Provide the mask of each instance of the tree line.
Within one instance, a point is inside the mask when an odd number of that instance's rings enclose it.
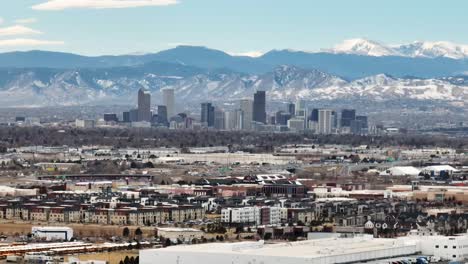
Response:
[[[0,127],[0,152],[5,152],[9,148],[38,145],[43,146],[62,146],[79,147],[85,145],[102,145],[113,146],[117,148],[132,147],[144,148],[149,147],[175,147],[179,148],[219,146],[229,146],[233,151],[266,152],[272,151],[274,147],[289,144],[347,144],[355,146],[363,145],[382,146],[401,146],[420,147],[427,146],[456,148],[462,150],[468,148],[468,141],[466,137],[457,138],[445,136],[423,135],[364,136],[356,135],[317,135],[310,133],[281,133],[238,131],[219,131],[203,130],[199,131],[187,130],[152,129],[151,128],[143,129],[132,128],[122,129],[103,128],[85,129],[71,128],[63,129],[40,127]]]

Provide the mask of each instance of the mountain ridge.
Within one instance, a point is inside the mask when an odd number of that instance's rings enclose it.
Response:
[[[401,78],[383,74],[374,75],[355,80],[346,80],[338,76],[316,69],[311,70],[289,65],[281,65],[266,73],[258,74],[239,73],[228,69],[209,70],[186,65],[163,62],[153,62],[138,66],[130,66],[118,68],[74,69],[63,70],[38,68],[24,69],[0,69],[0,103],[5,106],[63,106],[93,104],[130,104],[136,100],[136,92],[141,88],[151,90],[156,102],[160,97],[159,90],[166,88],[173,88],[179,101],[195,103],[205,101],[232,101],[252,96],[256,90],[266,90],[269,101],[291,101],[302,99],[310,101],[323,100],[362,99],[381,101],[396,99],[418,100],[416,101],[433,100],[461,103],[468,102],[468,81],[461,77],[450,77],[438,79]]]
[[[87,68],[92,69],[137,66],[154,61],[183,64],[190,66],[212,70],[224,68],[239,72],[250,74],[261,74],[271,71],[279,65],[294,65],[306,69],[317,69],[347,79],[357,79],[376,74],[383,73],[399,77],[414,76],[421,78],[438,78],[462,74],[468,71],[468,60],[458,60],[447,58],[415,58],[396,56],[369,56],[341,53],[337,54],[321,52],[313,53],[288,50],[272,50],[259,57],[233,56],[225,52],[204,47],[181,46],[152,54],[138,55],[105,56],[91,57],[68,53],[37,51],[0,53],[0,68],[42,68],[65,69],[80,69]]]

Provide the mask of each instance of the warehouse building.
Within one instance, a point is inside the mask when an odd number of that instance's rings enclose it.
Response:
[[[262,241],[254,242],[226,243],[217,243],[170,247],[161,249],[140,250],[140,264],[152,264],[154,259],[158,259],[160,263],[171,264],[181,263],[188,264],[197,264],[202,259],[204,264],[238,264],[253,263],[274,264],[278,263],[285,264],[312,264],[355,263],[373,261],[382,261],[397,258],[406,259],[421,255],[445,261],[459,261],[468,256],[468,234],[456,236],[424,235],[412,231],[409,236],[397,238],[375,238],[369,235],[361,235],[348,238],[343,238],[334,236],[306,241],[288,243],[266,244]]]
[[[312,264],[317,263],[324,264],[357,262],[401,256],[414,255],[418,250],[418,244],[413,240],[375,239],[370,236],[364,236],[353,238],[331,238],[289,243],[266,244],[262,241],[254,242],[203,244],[187,246],[180,246],[158,249],[144,250],[140,251],[140,263],[145,264],[150,264],[154,263],[154,259],[158,259],[158,262],[168,264],[178,263],[193,264],[200,263],[201,258],[205,264],[263,263],[268,264],[278,263],[285,264]]]
[[[55,227],[39,226],[35,226],[37,227],[32,227],[32,234],[35,238],[42,239],[46,241],[54,241],[58,240],[69,241],[72,239],[73,235],[73,229],[69,227]]]

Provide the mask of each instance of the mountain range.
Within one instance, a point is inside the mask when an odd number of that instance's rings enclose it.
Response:
[[[408,44],[394,45],[386,45],[378,42],[365,39],[352,39],[346,40],[342,43],[337,45],[334,48],[324,51],[337,54],[352,54],[368,56],[397,56],[417,58],[417,57],[430,58],[435,58],[442,57],[454,59],[464,59],[468,58],[468,45],[458,44],[445,41],[429,42],[416,41]]]
[[[456,77],[435,79],[399,78],[381,74],[350,81],[321,71],[304,69],[293,66],[281,65],[268,72],[260,74],[239,73],[228,69],[208,70],[191,66],[161,62],[153,62],[139,66],[71,70],[35,68],[29,69],[0,69],[0,103],[4,106],[45,106],[119,104],[133,104],[136,100],[136,91],[141,88],[149,89],[157,102],[160,97],[160,90],[164,88],[174,88],[179,102],[230,101],[252,96],[256,90],[267,90],[268,100],[279,101],[293,101],[301,98],[310,101],[321,100],[371,100],[375,101],[398,100],[431,100],[444,101],[461,105],[468,101],[468,78]]]
[[[389,46],[363,39],[347,40],[329,50],[310,52],[286,50],[273,50],[259,57],[233,56],[222,51],[193,46],[182,46],[152,54],[90,57],[67,53],[39,51],[0,53],[0,103],[5,106],[35,106],[101,104],[132,104],[137,90],[143,88],[150,90],[157,97],[161,88],[174,88],[179,99],[194,102],[223,99],[227,101],[252,96],[255,90],[266,90],[270,100],[286,101],[300,98],[308,100],[351,100],[358,99],[383,101],[397,99],[445,101],[463,105],[468,99],[468,78],[464,75],[468,70],[467,49],[463,45],[449,44],[445,42],[429,43],[416,42],[411,44]]]
[[[205,47],[189,46],[182,46],[152,54],[136,55],[104,56],[90,57],[67,53],[39,51],[0,53],[0,68],[44,68],[67,69],[96,68],[107,68],[129,66],[136,66],[155,61],[181,64],[211,70],[224,68],[239,72],[251,74],[262,74],[270,71],[279,65],[292,65],[306,69],[316,69],[351,80],[365,77],[382,73],[398,77],[414,76],[422,78],[436,78],[463,74],[468,71],[468,60],[443,57],[415,57],[388,55],[384,57],[382,48],[368,48],[365,55],[360,45],[355,45],[348,49],[340,48],[324,52],[313,53],[309,52],[288,50],[272,50],[259,57],[232,56],[222,51],[210,49]]]

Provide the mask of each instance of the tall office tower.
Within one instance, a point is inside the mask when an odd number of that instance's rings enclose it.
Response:
[[[358,120],[362,122],[362,128],[367,130],[369,126],[368,125],[368,117],[366,116],[356,116],[356,120]]]
[[[139,121],[138,115],[139,113],[138,109],[131,109],[129,113],[130,122],[135,122]]]
[[[212,105],[211,103],[202,103],[201,106],[201,120],[202,126],[209,127],[213,127],[214,125],[214,115],[215,109]]]
[[[368,128],[368,121],[367,116],[356,116],[356,119],[351,121],[351,133],[360,135],[367,134],[368,134],[369,129]]]
[[[242,129],[243,115],[243,111],[239,109],[235,109],[237,110],[229,111],[225,112],[224,119],[224,125],[226,130],[240,130]]]
[[[244,126],[243,124],[244,120],[244,116],[245,112],[240,109],[236,109],[235,111],[234,109],[234,113],[235,123],[234,130],[242,130]]]
[[[221,109],[215,109],[214,114],[214,128],[215,128],[219,130],[224,130],[225,128],[225,114],[223,110]]]
[[[334,111],[327,109],[320,109],[318,112],[318,126],[317,133],[322,134],[331,134],[332,130],[332,112]]]
[[[254,94],[253,111],[253,121],[261,123],[266,124],[266,92],[264,91],[258,91]]]
[[[288,112],[288,113],[281,111],[277,111],[275,117],[276,121],[276,125],[280,125],[285,126],[288,124],[288,120],[290,120],[292,116],[291,113]]]
[[[351,125],[351,121],[356,119],[356,111],[353,109],[343,109],[341,112],[341,127],[350,127]]]
[[[126,123],[130,123],[131,121],[130,117],[130,113],[129,111],[125,111],[124,113],[123,111],[123,122]]]
[[[174,116],[175,114],[176,116],[175,102],[174,89],[165,88],[167,89],[162,89],[163,105],[165,105],[167,108],[167,114],[169,118]]]
[[[168,121],[168,116],[167,107],[164,105],[158,105],[157,108],[158,113],[157,118],[157,123],[162,125],[167,126],[169,122]]]
[[[310,130],[315,131],[313,132],[318,132],[318,123],[319,113],[319,109],[314,108],[310,113],[308,116],[306,123],[307,128]]]
[[[306,103],[304,100],[298,99],[295,106],[295,115],[297,116],[306,117],[307,113],[306,108]]]
[[[242,116],[242,120],[241,129],[246,130],[250,130],[252,129],[253,111],[253,101],[249,99],[243,99],[239,101],[239,106],[243,113]]]
[[[296,107],[294,103],[289,103],[288,106],[288,113],[292,116],[294,116],[296,111]]]
[[[338,112],[336,111],[332,111],[332,128],[334,129],[338,129],[339,127],[339,122],[340,124],[339,119]]]
[[[243,118],[241,123],[240,125],[240,129],[247,130],[251,130],[252,126],[253,114],[253,101],[249,99],[243,99],[241,100],[240,101],[240,110],[243,111],[242,118]]]
[[[138,92],[138,121],[145,121],[150,122],[152,117],[151,110],[151,95],[149,91],[142,89],[141,88]]]
[[[224,114],[224,126],[226,130],[235,130],[236,123],[235,116],[235,112],[233,111],[226,111]]]
[[[312,111],[309,117],[309,120],[314,122],[318,122],[319,114],[319,109],[312,109]]]

